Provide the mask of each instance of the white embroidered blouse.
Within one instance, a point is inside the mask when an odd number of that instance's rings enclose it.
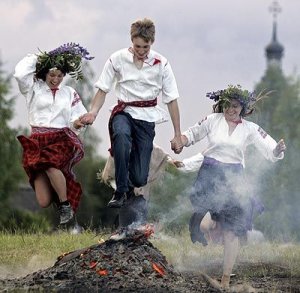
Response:
[[[127,48],[114,52],[107,61],[101,74],[95,86],[107,93],[114,87],[117,99],[126,102],[153,100],[161,94],[162,98],[162,102],[166,104],[179,97],[176,81],[171,67],[167,59],[151,49],[141,69],[137,68],[133,61],[133,53]],[[144,108],[127,106],[124,111],[129,113],[134,119],[138,119],[146,121],[159,123],[167,121],[169,117],[167,111],[158,106]]]
[[[57,90],[54,98],[51,90],[45,81],[33,79],[37,60],[37,55],[33,54],[29,54],[16,65],[14,76],[17,80],[20,91],[26,99],[28,111],[29,124],[34,127],[62,128],[67,127],[71,129],[76,133],[80,132],[74,129],[73,122],[82,115],[87,112],[83,105],[80,97],[76,91],[72,87],[68,86],[60,85]]]
[[[245,166],[244,152],[249,145],[254,145],[264,156],[267,159],[274,162],[285,157],[282,152],[278,158],[274,156],[273,151],[277,145],[276,141],[259,126],[252,122],[242,119],[242,122],[238,124],[232,134],[229,134],[229,127],[226,121],[223,113],[214,113],[209,115],[204,119],[193,126],[183,133],[187,137],[188,141],[187,146],[194,144],[207,136],[208,142],[208,147],[202,152],[203,156],[210,157],[224,163],[239,163]]]

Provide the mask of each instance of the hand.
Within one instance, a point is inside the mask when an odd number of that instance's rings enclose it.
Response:
[[[185,135],[181,135],[181,141],[183,145],[183,146],[187,146],[186,145],[188,142],[188,140],[186,136]]]
[[[274,150],[273,149],[273,153],[275,157],[279,157],[280,154],[286,150],[286,146],[284,140],[282,139],[280,139],[277,144]]]
[[[182,151],[183,147],[182,140],[181,141],[181,136],[176,136],[170,141],[171,143],[171,149],[175,152],[173,153],[178,154]]]
[[[176,160],[172,160],[170,163],[177,168],[181,168],[185,166],[183,162],[181,161]]]
[[[82,124],[83,123],[85,125],[89,125],[93,124],[94,120],[95,122],[96,116],[96,115],[90,112],[87,113],[83,115],[79,118]]]
[[[73,122],[73,127],[76,129],[80,129],[81,127],[85,127],[86,125],[79,120],[81,119],[78,119]]]

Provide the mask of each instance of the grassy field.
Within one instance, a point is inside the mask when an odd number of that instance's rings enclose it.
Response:
[[[108,234],[96,234],[90,231],[74,235],[65,232],[55,233],[50,235],[40,234],[0,234],[0,264],[0,278],[13,278],[19,276],[24,276],[35,271],[53,266],[58,256],[64,253],[93,245],[102,242],[108,238]],[[161,233],[157,233],[150,239],[154,246],[158,248],[166,257],[169,263],[181,271],[196,271],[201,268],[222,262],[223,248],[219,245],[213,245],[206,247],[194,244],[190,241],[188,233],[184,232],[179,235],[169,235]],[[263,243],[242,246],[239,256],[238,262],[254,263],[275,263],[286,267],[295,276],[300,276],[300,245],[291,243],[287,244],[273,243],[265,242]]]
[[[204,247],[198,244],[193,244],[190,240],[188,233],[186,232],[179,236],[174,237],[163,235],[158,236],[157,239],[153,239],[152,243],[162,251],[166,257],[174,266],[182,271],[196,271],[200,268],[207,267],[216,263],[222,263],[223,257],[223,245],[211,245]],[[265,242],[256,244],[242,245],[240,251],[238,258],[238,262],[243,263],[257,264],[258,263],[267,263],[281,265],[285,267],[290,271],[292,275],[300,276],[300,245],[291,243],[281,244],[283,243],[270,243],[266,241]]]

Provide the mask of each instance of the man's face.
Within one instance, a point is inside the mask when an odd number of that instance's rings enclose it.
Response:
[[[134,54],[138,59],[142,59],[142,60],[146,58],[150,50],[152,43],[151,41],[147,42],[145,42],[142,38],[138,37],[132,39],[133,48]]]

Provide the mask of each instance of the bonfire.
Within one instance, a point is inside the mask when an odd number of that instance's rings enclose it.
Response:
[[[95,245],[65,253],[59,256],[52,267],[38,271],[21,278],[0,280],[0,292],[7,292],[122,292],[152,293],[175,292],[193,293],[200,292],[224,292],[220,287],[219,277],[221,272],[221,263],[211,264],[210,268],[207,267],[205,272],[200,272],[200,264],[197,270],[191,268],[185,271],[178,271],[168,262],[166,258],[150,241],[154,231],[152,225],[147,224],[141,229],[136,227],[128,230],[124,238],[117,240],[109,239],[105,241],[101,239]],[[299,292],[299,280],[296,276],[292,277],[290,269],[281,265],[269,263],[237,263],[237,274],[233,279],[229,292],[269,292],[270,287],[277,288],[277,292]],[[245,282],[244,277],[250,274],[249,280],[255,285],[256,289]]]
[[[115,240],[100,241],[96,244],[89,247],[66,253],[58,257],[53,267],[33,273],[22,278],[11,280],[2,280],[2,287],[4,287],[16,290],[20,289],[57,292],[177,292],[187,292],[186,283],[182,275],[173,268],[167,261],[164,255],[157,249],[152,244],[149,240],[154,231],[152,225],[147,225],[141,229],[130,229],[125,238],[117,241]]]

